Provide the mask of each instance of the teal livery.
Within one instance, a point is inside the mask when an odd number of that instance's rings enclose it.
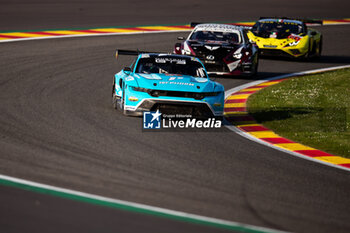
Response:
[[[118,50],[116,55],[136,55],[137,57],[131,66],[126,67],[114,76],[112,97],[114,108],[121,110],[126,115],[141,115],[146,111],[154,111],[159,110],[163,113],[183,113],[190,114],[194,116],[222,116],[224,104],[224,87],[220,84],[209,79],[206,69],[198,58],[184,55],[153,53],[147,53],[123,50]]]

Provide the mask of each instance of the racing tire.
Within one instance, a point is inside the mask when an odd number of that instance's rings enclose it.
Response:
[[[120,97],[116,96],[115,91],[115,84],[113,85],[112,96],[112,104],[113,108],[119,110],[124,110],[122,109],[121,109],[120,105],[119,101],[120,103]]]
[[[256,59],[255,57],[256,61],[254,67],[253,66],[252,71],[250,75],[248,76],[251,77],[255,77],[256,76],[258,72],[259,60],[258,55],[256,55]]]
[[[118,100],[115,95],[112,97],[112,104],[114,109],[118,109]]]
[[[122,96],[119,101],[120,101],[120,104],[118,106],[124,115],[128,115],[128,111],[127,110],[126,111],[124,107],[125,101],[125,96],[126,98],[125,93],[125,88],[123,88],[123,92]]]
[[[307,53],[304,54],[304,56],[302,56],[302,60],[307,61],[311,60],[310,59],[311,50],[310,52],[311,44],[309,39],[309,41],[308,45],[308,49]]]
[[[321,56],[322,50],[322,46],[323,40],[322,42],[322,38],[321,36],[319,43],[317,43],[315,50],[315,58],[320,58]]]
[[[256,59],[257,59],[254,69],[253,74],[252,76],[256,76],[258,72],[259,62],[259,60],[258,55]]]

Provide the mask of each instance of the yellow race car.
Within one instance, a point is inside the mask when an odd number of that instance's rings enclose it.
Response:
[[[313,57],[320,57],[322,50],[322,37],[321,33],[313,29],[307,27],[306,23],[311,24],[322,24],[322,21],[308,20],[300,20],[285,18],[271,18],[263,17],[248,31],[247,35],[251,42],[255,42],[259,48],[260,55],[265,56],[280,56],[296,58],[303,58],[307,59]]]

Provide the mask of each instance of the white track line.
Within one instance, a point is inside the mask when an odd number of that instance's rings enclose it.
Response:
[[[212,223],[224,226],[232,227],[236,227],[243,228],[242,232],[248,232],[253,231],[260,232],[283,233],[282,231],[275,230],[262,227],[259,227],[241,223],[202,216],[179,211],[172,210],[163,208],[146,205],[133,202],[125,201],[117,199],[109,198],[97,195],[82,192],[63,188],[53,186],[39,183],[17,178],[12,177],[4,175],[0,175],[0,180],[5,180],[17,184],[34,187],[45,190],[48,190],[60,193],[72,195],[77,197],[81,197],[101,201],[107,203],[111,203],[120,205],[127,206],[158,213],[162,213],[167,215],[176,216],[184,218],[191,220],[198,220],[201,222]]]
[[[22,38],[18,39],[0,40],[0,43],[4,43],[22,41],[38,40],[51,39],[70,38],[83,37],[102,36],[107,36],[126,35],[130,35],[149,34],[168,33],[181,32],[185,32],[190,31],[185,29],[183,30],[177,30],[157,31],[149,31],[131,32],[111,33],[92,34],[68,35],[57,36],[39,37]]]
[[[40,37],[22,38],[18,39],[0,40],[0,43],[4,43],[20,41],[40,40],[49,39],[70,38],[82,37],[99,36],[105,36],[126,35],[133,35],[142,34],[161,33],[182,32],[187,32],[193,30],[191,29],[186,29],[182,30],[176,30],[156,31],[149,31],[131,32],[111,33],[91,34],[71,35],[54,36]],[[337,23],[331,23],[322,25],[314,24],[316,25],[311,25],[312,27],[325,26],[342,25],[346,25],[350,24],[350,22],[341,22]],[[33,32],[23,32],[26,33],[35,33]],[[95,28],[93,29],[97,29],[99,28]]]
[[[16,183],[54,191],[97,200],[112,203],[131,206],[132,207],[143,209],[166,214],[208,222],[230,226],[239,226],[258,231],[275,233],[282,232],[276,230],[244,224],[236,222],[213,218],[167,209],[131,202],[96,195],[77,191],[43,184],[0,174],[0,179]],[[130,35],[137,34],[159,33],[180,32],[184,32],[189,30],[177,30],[175,31],[133,32],[129,33],[121,33],[99,34],[77,35],[57,36],[49,37],[27,38],[11,40],[6,40],[0,41],[0,43],[22,41],[35,40],[78,37],[99,36]],[[241,89],[243,89],[249,86],[258,84],[266,81],[300,75],[344,68],[350,67],[350,65],[348,66],[336,67],[303,72],[296,73],[279,76],[253,82],[239,86],[240,87],[233,88],[225,92],[225,98],[231,94]],[[309,158],[303,157],[296,153],[279,148],[274,147],[267,143],[263,143],[262,141],[258,141],[251,136],[239,130],[235,126],[225,126],[230,130],[231,130],[253,141],[260,143],[305,159]],[[318,160],[317,162],[330,166],[331,165]],[[309,159],[310,160],[316,162],[315,160]]]

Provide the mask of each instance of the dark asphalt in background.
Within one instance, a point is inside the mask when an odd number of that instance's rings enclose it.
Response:
[[[177,24],[189,23],[191,21],[208,21],[257,20],[259,16],[279,16],[302,17],[325,18],[340,18],[349,17],[350,2],[345,0],[307,0],[282,1],[272,0],[262,1],[254,0],[250,1],[238,0],[220,0],[216,1],[208,0],[180,0],[172,1],[150,0],[146,1],[134,0],[24,0],[0,0],[0,31],[7,30],[23,30],[44,29],[94,27],[117,26],[172,23]]]
[[[141,133],[141,118],[125,117],[111,108],[110,95],[113,75],[133,59],[126,56],[117,61],[113,57],[116,48],[170,51],[178,36],[185,33],[166,33],[122,36],[58,39],[0,44],[0,139],[0,173],[52,185],[124,200],[260,226],[298,232],[350,232],[349,198],[350,188],[349,173],[319,164],[297,158],[250,141],[231,132],[176,133],[172,132]],[[111,209],[36,194],[1,186],[0,230],[8,232],[21,232],[25,229],[32,232],[51,231],[79,232],[113,231],[135,232],[171,232],[175,229],[181,232],[204,232],[196,226],[127,213]],[[350,26],[326,26],[317,28],[324,33],[324,56],[320,61],[306,62],[261,60],[259,78],[286,73],[346,64],[350,64],[348,42]],[[169,19],[161,18],[163,12],[149,7],[135,24],[146,24],[151,10],[157,13],[154,20],[164,23],[186,20],[180,8],[174,8]],[[248,10],[247,6],[240,6],[247,11],[242,11],[233,16],[224,10],[211,12],[213,17],[236,20],[244,20]],[[326,12],[327,7],[332,15],[333,3],[319,8],[308,7],[299,11],[309,12],[310,17],[330,17]],[[52,25],[49,20],[36,23],[38,27],[71,27],[68,20],[53,18]],[[228,79],[216,79],[228,89],[253,80],[238,78]],[[95,25],[107,26],[111,15],[96,11]],[[24,23],[8,20],[8,28],[25,28]],[[274,14],[273,9],[268,10],[268,4],[261,14]],[[79,19],[79,26],[95,26]],[[348,14],[346,9],[338,8],[338,15]],[[204,10],[195,12],[199,16],[208,10],[206,5]],[[258,7],[250,19],[258,15]],[[75,14],[71,13],[71,22],[75,21]],[[124,18],[119,15],[118,22],[124,22]],[[23,14],[29,18],[35,20],[34,16]],[[134,24],[132,20],[122,24]],[[66,10],[71,10],[69,1]],[[33,4],[33,13],[38,8]],[[1,12],[4,5],[1,1]]]

